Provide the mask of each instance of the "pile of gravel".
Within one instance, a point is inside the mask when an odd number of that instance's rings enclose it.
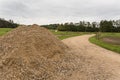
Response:
[[[71,75],[70,72],[74,70],[74,63],[73,65],[74,60],[73,56],[68,53],[69,48],[65,45],[51,33],[51,32],[44,28],[40,27],[36,25],[31,25],[33,26],[21,26],[13,30],[0,38],[0,80],[64,80],[66,77]]]

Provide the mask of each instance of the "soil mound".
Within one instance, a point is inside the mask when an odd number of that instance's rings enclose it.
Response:
[[[64,78],[60,76],[65,76],[65,72],[73,68],[66,62],[69,61],[67,57],[70,57],[68,56],[65,57],[67,48],[67,46],[65,45],[50,32],[46,29],[38,26],[37,25],[34,25],[30,26],[21,26],[13,30],[0,38],[0,79],[3,80],[53,80],[60,79]]]

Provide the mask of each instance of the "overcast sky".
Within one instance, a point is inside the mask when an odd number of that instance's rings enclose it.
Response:
[[[15,22],[25,24],[35,24],[33,23],[40,24],[58,23],[71,22],[79,22],[80,20],[91,21],[98,21],[102,19],[109,19],[107,20],[114,19],[120,19],[120,0],[0,0],[0,17],[2,18],[9,19],[13,19]]]

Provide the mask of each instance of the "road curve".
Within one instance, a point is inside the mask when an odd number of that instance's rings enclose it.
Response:
[[[93,36],[95,35],[84,35],[82,36],[74,37],[66,39],[63,40],[64,43],[70,48],[74,55],[78,58],[75,63],[77,63],[78,69],[77,67],[75,71],[74,71],[69,79],[70,80],[120,80],[120,54],[118,54],[116,53],[105,49],[91,43],[90,43],[88,39]]]

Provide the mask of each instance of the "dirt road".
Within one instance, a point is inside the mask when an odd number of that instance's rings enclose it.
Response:
[[[88,39],[92,36],[94,35],[82,35],[84,36],[80,36],[71,38],[69,38],[62,41],[70,48],[73,53],[73,55],[77,56],[76,62],[74,63],[78,64],[75,66],[77,66],[76,71],[75,69],[71,76],[68,80],[120,80],[120,54],[118,54],[114,52],[104,49],[93,44],[88,41]]]

